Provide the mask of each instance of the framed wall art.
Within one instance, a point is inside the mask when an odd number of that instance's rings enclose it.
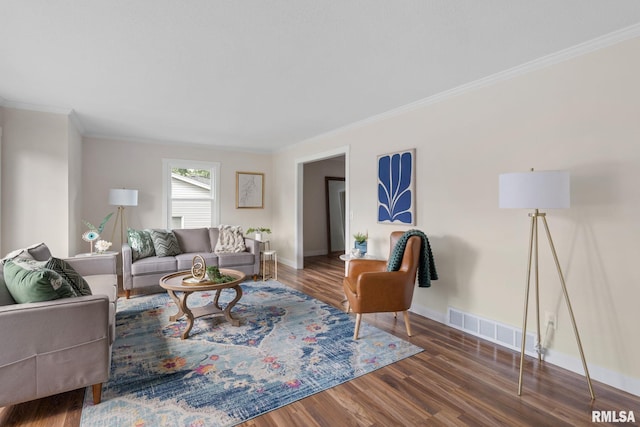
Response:
[[[236,208],[264,208],[264,173],[248,172],[236,172]]]
[[[378,223],[396,224],[415,225],[415,149],[407,150],[378,156]]]

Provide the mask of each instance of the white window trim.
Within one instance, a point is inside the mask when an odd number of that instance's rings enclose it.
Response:
[[[220,221],[220,206],[221,202],[220,197],[220,162],[211,162],[195,161],[180,159],[162,159],[162,165],[163,169],[162,174],[163,178],[162,199],[162,219],[165,228],[169,228],[171,224],[171,218],[169,218],[169,214],[171,199],[171,175],[170,170],[174,168],[186,168],[209,169],[213,169],[212,184],[213,195],[215,202],[212,211],[212,226],[215,227]]]

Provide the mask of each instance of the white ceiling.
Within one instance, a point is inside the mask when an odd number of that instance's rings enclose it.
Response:
[[[0,0],[0,100],[4,105],[75,112],[85,135],[235,147],[248,150],[272,151],[397,108],[639,23],[640,1],[632,0],[257,0]]]

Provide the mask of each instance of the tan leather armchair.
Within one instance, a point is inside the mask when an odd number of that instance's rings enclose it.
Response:
[[[354,334],[354,339],[358,338],[361,319],[363,313],[385,312],[403,312],[404,321],[407,333],[411,337],[411,332],[408,311],[411,305],[420,258],[421,244],[421,238],[417,236],[411,236],[408,240],[399,270],[390,272],[387,271],[387,261],[379,260],[355,259],[349,261],[346,277],[343,282],[343,286],[351,311],[356,313],[356,322]],[[390,241],[390,254],[404,232],[400,231],[391,232]]]

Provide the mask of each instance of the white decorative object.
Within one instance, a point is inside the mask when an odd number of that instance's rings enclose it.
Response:
[[[103,240],[97,240],[95,244],[96,251],[99,253],[103,253],[107,251],[112,246],[112,242],[107,241]]]

